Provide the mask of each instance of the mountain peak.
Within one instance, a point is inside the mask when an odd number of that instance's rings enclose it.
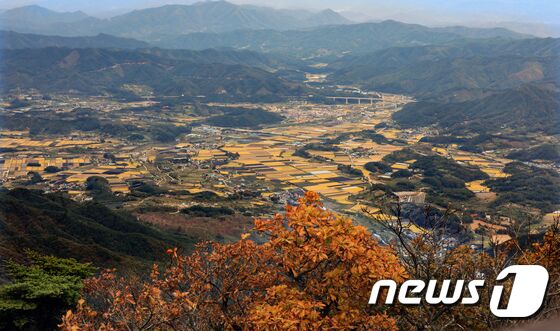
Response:
[[[85,17],[89,16],[82,11],[79,10],[70,12],[61,12],[55,11],[45,7],[39,5],[33,4],[31,5],[27,5],[10,9],[3,12],[3,14],[12,14],[19,15],[23,13],[43,14],[56,15],[82,15]]]
[[[81,11],[67,12],[59,12],[37,5],[28,5],[7,10],[0,14],[2,20],[7,21],[12,21],[20,25],[24,26],[30,23],[35,24],[39,21],[44,23],[63,22],[74,22],[91,17]]]
[[[193,3],[191,6],[222,6],[233,7],[237,7],[239,6],[228,1],[222,0],[208,0],[206,1],[201,1]]]
[[[329,8],[328,8],[316,13],[310,17],[310,21],[311,21],[313,25],[330,25],[349,24],[353,22],[340,14]]]
[[[34,4],[30,5],[27,5],[19,7],[14,8],[7,11],[20,11],[24,10],[29,11],[36,11],[38,12],[43,11],[47,11],[52,12],[51,10],[41,6]]]
[[[338,13],[333,10],[329,8],[322,10],[318,13],[327,14],[332,14],[339,15]]]

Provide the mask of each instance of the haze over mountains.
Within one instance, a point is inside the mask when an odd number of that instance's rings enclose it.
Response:
[[[263,52],[276,52],[307,57],[372,51],[394,46],[424,45],[468,38],[490,38],[494,37],[521,38],[527,36],[501,28],[483,29],[459,27],[441,28],[431,28],[414,24],[406,24],[394,21],[387,21],[376,23],[355,24],[332,10],[327,9],[317,12],[276,9],[245,5],[237,5],[222,1],[202,2],[191,5],[168,5],[160,7],[137,10],[107,19],[98,19],[79,12],[58,13],[38,6],[29,6],[8,10],[0,14],[0,29],[24,33],[64,36],[95,36],[103,34],[137,39],[162,48],[200,49],[226,47],[248,49]]]
[[[72,37],[51,36],[43,35],[20,33],[9,31],[0,31],[0,44],[3,49],[19,49],[32,48],[55,47],[93,48],[120,48],[125,49],[144,48],[149,47],[148,43],[133,39],[117,37],[105,34],[100,34],[96,36]]]
[[[327,8],[331,8],[353,21],[360,22],[370,22],[392,19],[405,22],[412,22],[432,26],[464,25],[474,27],[501,27],[510,28],[516,31],[541,36],[560,36],[560,31],[557,18],[560,14],[560,6],[557,2],[549,0],[519,0],[515,1],[493,0],[447,1],[439,0],[428,0],[420,2],[409,0],[394,0],[389,2],[380,0],[349,0],[343,1],[327,0],[229,0],[237,4],[250,4],[280,8],[303,9],[316,12]],[[168,4],[193,4],[198,0],[129,0],[119,1],[99,0],[94,2],[82,0],[0,0],[0,8],[5,9],[20,7],[25,5],[36,4],[57,11],[83,11],[96,17],[111,17],[129,12],[135,9],[141,9],[162,6]]]
[[[497,38],[520,39],[526,36],[504,29],[479,29],[459,27],[445,28],[431,28],[414,24],[407,24],[394,21],[387,21],[379,23],[369,23],[345,25],[333,25],[302,30],[281,31],[268,29],[262,30],[242,30],[220,33],[205,33],[201,32],[163,37],[158,40],[145,40],[114,36],[103,33],[92,36],[50,36],[10,31],[2,31],[2,49],[50,47],[85,47],[143,48],[153,46],[165,48],[201,50],[211,48],[231,48],[286,55],[292,57],[316,57],[341,56],[347,54],[362,54],[391,47],[439,44],[471,38]]]
[[[155,43],[159,46],[169,48],[182,48],[201,49],[219,47],[228,47],[248,49],[263,52],[281,53],[304,57],[338,56],[351,53],[360,53],[398,46],[410,46],[436,44],[476,37],[481,38],[492,38],[496,37],[513,38],[522,38],[526,36],[504,29],[480,29],[459,27],[451,28],[431,28],[415,24],[409,24],[393,21],[385,21],[378,23],[366,23],[346,25],[333,25],[303,30],[278,31],[270,30],[246,30],[222,33],[197,33],[163,38]]]
[[[221,32],[245,29],[272,29],[283,30],[305,28],[323,25],[352,23],[348,20],[329,9],[315,13],[304,11],[277,10],[272,8],[244,5],[235,5],[225,1],[202,2],[191,5],[168,5],[160,7],[137,10],[107,19],[100,19],[89,16],[82,12],[60,13],[37,6],[29,6],[8,10],[0,14],[0,29],[31,33],[50,34],[65,36],[94,35],[102,33],[148,40],[156,40],[164,36],[179,35],[196,32]]]

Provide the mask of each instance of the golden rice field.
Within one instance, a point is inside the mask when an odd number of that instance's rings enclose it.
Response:
[[[27,175],[28,172],[33,171],[43,173],[44,168],[51,166],[55,166],[59,168],[65,167],[72,168],[86,165],[90,163],[89,159],[85,157],[75,158],[65,158],[59,157],[55,158],[35,157],[16,157],[5,159],[3,164],[0,164],[0,169],[3,178],[15,178]]]
[[[506,163],[510,162],[510,160],[497,158],[493,158],[482,156],[478,154],[470,153],[462,151],[457,151],[453,150],[450,154],[455,161],[460,162],[479,167],[481,171],[485,172],[487,174],[492,178],[501,178],[509,176],[502,171]]]
[[[312,161],[302,158],[293,155],[293,147],[285,145],[285,141],[282,139],[276,142],[269,140],[246,144],[232,144],[223,148],[228,151],[239,154],[239,159],[226,165],[223,169],[238,175],[249,174],[255,174],[265,179],[279,184],[283,184],[285,188],[297,187],[318,192],[324,196],[342,204],[352,204],[348,199],[349,195],[357,193],[363,190],[365,184],[363,180],[350,178],[340,173],[336,166]]]
[[[95,147],[100,147],[101,145],[97,141],[87,140],[76,140],[54,139],[44,139],[38,140],[27,138],[0,138],[0,148],[21,148],[28,147],[26,148],[39,147],[49,148],[58,147],[82,146]]]
[[[212,150],[203,149],[198,151],[196,155],[192,158],[192,160],[197,161],[207,161],[213,159],[219,160],[222,159],[226,159],[226,153],[220,150],[216,149]]]
[[[490,188],[486,186],[483,185],[483,184],[485,180],[474,180],[476,181],[466,182],[465,184],[467,188],[468,189],[473,192],[476,193],[486,192],[490,192]]]
[[[373,129],[381,120],[377,119],[372,121],[355,123],[343,122],[330,126],[292,126],[268,128],[261,131],[267,135],[259,140],[248,143],[230,142],[223,149],[229,152],[240,154],[238,159],[223,166],[222,170],[232,173],[236,176],[254,175],[282,186],[286,189],[296,187],[317,192],[325,197],[342,204],[349,205],[355,205],[348,199],[351,195],[361,192],[368,183],[362,178],[352,177],[342,173],[337,168],[337,164],[349,165],[362,170],[367,177],[369,173],[363,167],[365,163],[381,159],[385,155],[402,148],[402,146],[382,145],[369,141],[345,141],[338,145],[342,151],[337,152],[309,150],[309,153],[333,160],[332,164],[310,160],[292,155],[298,146],[312,142],[319,142],[325,137],[335,137],[342,133]],[[353,157],[346,152],[354,149],[371,150],[370,154],[363,157]],[[206,151],[202,154],[206,157],[212,156],[212,152]],[[393,133],[396,138],[399,132]]]

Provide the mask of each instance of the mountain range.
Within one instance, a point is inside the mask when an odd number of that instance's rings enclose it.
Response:
[[[95,48],[75,49],[50,47],[36,49],[4,50],[1,55],[0,74],[3,78],[0,87],[3,93],[20,88],[35,88],[44,92],[66,92],[70,91],[88,94],[118,93],[123,91],[123,85],[128,84],[142,85],[150,88],[158,95],[195,97],[202,96],[210,99],[229,100],[249,100],[274,101],[290,95],[299,95],[306,90],[300,85],[286,80],[268,71],[246,64],[253,63],[258,66],[258,56],[251,52],[223,51],[170,51],[153,49],[143,50],[120,50]]]
[[[187,49],[202,50],[212,48],[230,48],[255,51],[299,60],[319,58],[323,60],[335,59],[343,55],[367,54],[372,51],[393,47],[420,46],[456,42],[465,42],[466,36],[478,35],[482,38],[499,37],[507,39],[518,39],[524,36],[502,29],[475,29],[458,27],[444,28],[429,28],[424,26],[393,21],[385,21],[378,23],[336,25],[300,30],[281,31],[277,30],[242,30],[220,33],[192,33],[184,35],[172,35],[148,42],[130,38],[120,37],[103,33],[93,36],[51,36],[40,34],[20,33],[12,31],[0,31],[0,48],[9,49],[56,47],[83,48],[89,47],[108,48],[145,48],[155,46],[168,49]]]
[[[384,22],[324,26],[310,29],[281,31],[275,30],[247,30],[219,33],[191,33],[186,35],[165,37],[153,42],[158,46],[166,48],[177,48],[202,49],[220,47],[227,47],[247,49],[267,53],[279,53],[304,58],[339,56],[351,54],[363,54],[392,47],[417,46],[446,43],[473,37],[482,38],[493,38],[498,37],[512,39],[524,38],[527,36],[504,29],[481,29],[461,27],[441,28],[432,28],[416,24],[410,24],[389,20]]]
[[[0,12],[0,30],[56,36],[88,36],[109,35],[140,40],[161,48],[200,49],[228,47],[270,53],[280,53],[301,58],[325,57],[331,55],[338,56],[354,53],[360,54],[392,47],[430,45],[472,38],[524,38],[529,36],[501,28],[472,28],[457,26],[441,28],[432,28],[416,24],[407,24],[390,20],[376,23],[355,24],[337,13],[329,9],[317,12],[276,9],[251,5],[237,5],[224,1],[208,1],[187,5],[169,5],[133,11],[106,19],[95,18],[80,12],[59,13],[37,6],[28,6]]]
[[[274,9],[248,5],[236,5],[223,1],[208,1],[187,5],[168,5],[134,11],[107,19],[99,19],[80,12],[59,13],[37,6],[20,7],[0,13],[0,28],[14,31],[1,31],[0,91],[5,93],[13,90],[35,88],[46,93],[125,94],[125,86],[138,85],[147,87],[157,95],[193,97],[204,97],[208,100],[277,101],[287,97],[321,93],[303,85],[304,72],[316,70],[328,73],[327,83],[331,85],[353,85],[363,89],[412,95],[420,101],[406,107],[394,117],[402,125],[435,125],[452,130],[492,131],[491,126],[516,126],[553,133],[556,102],[560,63],[560,39],[536,38],[501,28],[470,28],[458,26],[435,28],[392,21],[355,24],[331,10],[316,12]],[[309,67],[319,62],[328,63],[326,67]]]
[[[33,48],[56,47],[83,48],[118,48],[125,49],[146,48],[150,46],[148,43],[128,38],[123,38],[105,34],[101,34],[94,36],[66,37],[19,33],[11,31],[0,31],[0,48],[5,49],[18,49]]]
[[[490,134],[498,134],[506,130],[513,131],[525,135],[538,132],[553,135],[560,134],[560,93],[557,86],[550,84],[526,84],[521,86],[500,91],[481,98],[460,102],[442,102],[422,101],[405,105],[402,109],[393,115],[393,119],[403,127],[429,126],[434,125],[459,135],[467,133]]]
[[[281,30],[306,28],[323,25],[340,24],[347,24],[352,22],[331,10],[317,12],[282,10],[250,5],[237,5],[224,1],[207,1],[188,5],[167,5],[159,7],[138,10],[106,19],[101,19],[89,16],[82,12],[60,13],[37,6],[29,6],[8,10],[0,14],[0,29],[21,32],[68,36],[93,35],[104,33],[125,37],[131,37],[144,40],[157,40],[163,36],[178,35],[196,32],[220,32],[244,29],[270,29]]]
[[[433,126],[442,129],[441,133],[453,136],[470,135],[479,135],[480,139],[469,141],[470,146],[491,140],[490,135],[500,135],[506,132],[522,137],[528,134],[558,135],[560,126],[560,39],[548,38],[536,38],[516,40],[499,38],[497,39],[473,40],[428,46],[391,48],[361,56],[349,56],[331,63],[329,67],[333,72],[329,77],[330,81],[340,84],[354,83],[366,89],[414,95],[418,101],[406,105],[392,117],[401,127],[414,127]]]
[[[541,38],[514,40],[502,38],[490,39],[457,41],[444,44],[410,47],[395,47],[359,56],[348,56],[329,64],[329,70],[333,71],[329,77],[330,81],[340,84],[356,84],[365,89],[397,93],[411,94],[421,98],[434,97],[452,99],[465,99],[489,89],[499,90],[533,82],[558,81],[560,64],[560,39]]]

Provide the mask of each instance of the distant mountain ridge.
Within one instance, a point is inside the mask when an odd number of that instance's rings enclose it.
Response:
[[[499,38],[520,39],[528,36],[501,28],[470,28],[458,26],[439,28],[432,28],[416,24],[408,24],[390,20],[377,23],[365,23],[355,24],[334,11],[327,9],[317,12],[277,9],[251,5],[238,5],[223,1],[206,1],[188,5],[167,5],[133,11],[106,19],[100,19],[88,16],[80,12],[72,13],[59,13],[38,7],[23,7],[0,13],[0,30],[8,30],[24,33],[64,36],[93,36],[104,34],[140,40],[162,48],[191,49],[197,50],[224,47],[287,55],[307,59],[334,57],[349,54],[362,54],[390,47],[418,46],[444,43],[471,38]]]
[[[170,51],[153,49],[145,50],[118,50],[93,48],[79,49],[57,48],[39,48],[41,49],[2,50],[0,66],[0,90],[5,93],[11,90],[20,88],[25,89],[34,88],[49,93],[55,92],[64,93],[71,91],[86,94],[121,93],[125,84],[147,85],[158,95],[195,97],[202,96],[214,100],[248,100],[277,101],[286,96],[299,95],[305,91],[303,86],[278,77],[267,71],[244,64],[255,60],[259,56],[249,52],[223,51],[210,50],[201,52],[193,51]]]
[[[33,48],[56,47],[83,48],[114,48],[127,49],[146,48],[150,46],[148,43],[134,39],[117,37],[105,34],[100,34],[96,36],[71,37],[51,36],[32,34],[19,33],[11,31],[0,31],[0,49],[20,49]]]
[[[79,11],[71,12],[56,12],[37,5],[30,5],[7,10],[0,13],[0,16],[3,20],[2,24],[15,24],[20,26],[35,21],[41,21],[42,24],[63,23],[77,22],[91,17],[83,12]]]
[[[221,32],[245,29],[269,29],[282,30],[306,28],[322,25],[347,24],[352,22],[331,10],[315,13],[301,10],[297,12],[250,5],[237,5],[224,1],[206,1],[188,5],[166,5],[159,7],[137,10],[107,19],[100,19],[92,17],[80,12],[72,13],[60,13],[36,6],[27,6],[6,11],[0,14],[0,29],[29,33],[53,34],[65,36],[94,35],[105,33],[123,37],[128,37],[146,40],[156,40],[164,36],[179,35],[196,32]]]
[[[331,81],[340,84],[356,84],[366,89],[397,93],[411,94],[420,97],[441,97],[445,94],[457,94],[458,98],[464,92],[468,94],[472,89],[503,89],[518,86],[522,84],[558,79],[560,56],[560,39],[547,38],[543,39],[535,38],[517,40],[499,39],[469,40],[444,44],[413,47],[394,47],[359,56],[349,56],[330,64],[329,68],[334,72],[328,77]]]
[[[154,47],[149,43],[129,38],[116,37],[111,35],[103,34],[92,36],[68,37],[21,33],[10,31],[0,31],[0,50],[11,50],[30,49],[49,48],[53,47],[62,48],[72,48],[76,49],[83,48],[96,48],[123,49],[137,50],[142,53],[147,54],[151,54],[171,59],[182,60],[188,60],[194,62],[208,63],[239,64],[261,68],[271,71],[275,70],[272,58],[256,52],[244,50],[238,50],[225,48],[217,49],[194,50],[176,49],[162,49]]]
[[[347,54],[363,54],[391,47],[422,46],[426,45],[447,43],[459,40],[463,41],[471,36],[480,35],[481,38],[494,37],[513,39],[520,39],[526,36],[503,29],[477,29],[461,27],[449,28],[431,28],[416,24],[410,24],[389,20],[384,22],[325,26],[302,30],[277,31],[273,30],[244,30],[220,33],[192,33],[180,36],[174,36],[164,37],[154,42],[157,46],[165,48],[177,48],[202,49],[220,47],[227,47],[247,49],[268,53],[278,53],[307,58],[331,56],[339,56]]]

